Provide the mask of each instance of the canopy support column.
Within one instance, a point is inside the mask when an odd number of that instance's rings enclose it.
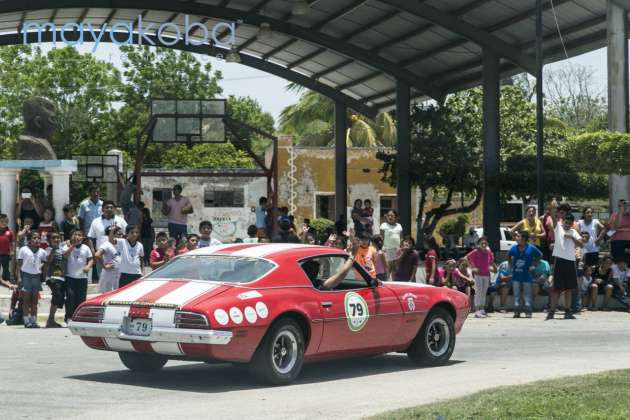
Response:
[[[483,220],[484,235],[488,238],[490,247],[496,252],[500,249],[500,233],[499,229],[500,215],[500,196],[499,191],[500,151],[499,116],[500,91],[499,60],[497,55],[487,49],[483,49],[483,105],[484,175]]]
[[[628,132],[628,103],[629,99],[628,56],[627,31],[627,11],[610,0],[607,1],[607,47],[608,69],[608,127],[610,131]],[[610,175],[609,179],[610,193],[610,212],[616,211],[618,199],[628,199],[630,194],[630,176]]]
[[[543,214],[544,208],[544,191],[543,187],[544,159],[544,122],[543,99],[543,19],[542,0],[536,0],[536,146],[537,180],[537,194],[538,214]]]
[[[397,186],[399,221],[403,228],[403,234],[408,236],[411,232],[411,222],[412,218],[411,209],[411,198],[410,169],[411,148],[410,133],[411,129],[410,120],[410,88],[408,84],[398,80],[396,86],[396,111],[397,133]],[[417,238],[419,242],[423,238]]]
[[[338,101],[335,104],[335,209],[337,221],[341,215],[344,221],[347,221],[347,193],[348,189],[347,182],[347,154],[346,135],[348,126],[347,115],[347,109],[345,105]]]

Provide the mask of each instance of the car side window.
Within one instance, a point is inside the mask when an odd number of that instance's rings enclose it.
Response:
[[[305,273],[315,288],[321,289],[323,282],[339,271],[346,261],[346,258],[339,256],[321,256],[303,260],[300,264]],[[345,278],[334,290],[349,290],[363,288],[368,286],[366,279],[360,271],[355,267],[347,273]]]

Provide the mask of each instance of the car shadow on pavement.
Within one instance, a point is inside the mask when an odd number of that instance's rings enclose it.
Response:
[[[262,388],[268,387],[260,383],[250,374],[246,365],[192,363],[167,367],[156,373],[145,374],[124,370],[111,371],[79,375],[67,376],[68,379],[170,390],[206,393],[215,393]],[[435,369],[434,368],[417,366],[410,362],[406,355],[388,354],[378,356],[319,362],[305,365],[294,385],[317,383],[413,370]],[[463,361],[451,360],[445,366],[463,363]]]

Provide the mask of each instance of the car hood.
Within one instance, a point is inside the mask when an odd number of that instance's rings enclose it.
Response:
[[[125,287],[96,297],[90,300],[89,304],[110,305],[128,305],[158,308],[182,308],[189,305],[193,305],[196,301],[203,300],[216,296],[228,290],[230,286],[214,282],[177,279],[152,279],[150,280],[139,280]]]

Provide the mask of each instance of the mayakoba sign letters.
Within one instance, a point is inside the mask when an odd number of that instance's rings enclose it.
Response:
[[[105,36],[109,36],[110,41],[117,45],[132,45],[134,41],[134,26],[136,26],[137,44],[155,46],[154,35],[163,46],[172,46],[183,40],[186,45],[200,46],[209,42],[210,38],[218,47],[230,48],[235,42],[236,26],[235,22],[219,22],[211,28],[199,22],[191,22],[190,15],[185,15],[183,26],[173,22],[165,22],[158,26],[154,23],[144,23],[140,14],[136,21],[120,21],[111,25],[105,23],[99,27],[95,27],[91,23],[79,22],[74,21],[66,23],[60,27],[53,22],[42,23],[30,22],[24,24],[20,30],[24,44],[28,44],[28,33],[38,32],[38,43],[42,44],[42,32],[52,31],[52,43],[56,44],[58,31],[61,42],[67,45],[84,45],[84,36],[87,31],[90,35],[94,44],[92,52],[96,51]],[[219,40],[218,35],[224,32],[228,36],[226,42]],[[78,38],[68,39],[67,33],[78,34]],[[197,32],[195,38],[190,37],[192,32]],[[165,35],[168,30],[169,34]]]

